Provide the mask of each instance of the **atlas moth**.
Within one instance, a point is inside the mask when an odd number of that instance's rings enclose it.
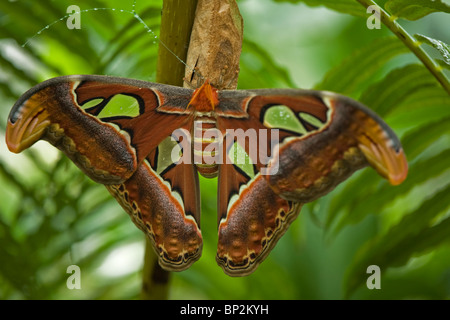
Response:
[[[91,179],[106,186],[138,227],[148,236],[164,269],[171,271],[185,270],[200,257],[202,249],[202,235],[200,227],[200,202],[198,173],[206,177],[218,177],[218,243],[216,260],[226,273],[233,276],[249,275],[262,262],[301,210],[302,205],[326,194],[355,171],[369,165],[393,185],[401,183],[407,176],[407,162],[399,140],[387,124],[372,111],[355,100],[332,92],[292,89],[219,90],[206,80],[197,90],[125,78],[95,75],[72,75],[54,78],[40,83],[22,95],[12,109],[7,123],[6,140],[9,150],[18,153],[42,139],[49,142],[62,151]],[[229,133],[233,130],[264,132],[249,143]],[[232,160],[232,152],[237,146],[248,155],[246,165]],[[267,145],[266,161],[250,149],[256,146]],[[211,129],[217,130],[221,139],[206,139],[202,134]],[[217,163],[203,160],[220,153],[222,161]],[[180,158],[168,157],[168,149],[172,154],[175,147]],[[179,161],[186,153],[191,161]],[[205,149],[215,145],[214,153]],[[174,135],[181,129],[186,135]],[[201,161],[194,161],[194,155],[200,156]]]

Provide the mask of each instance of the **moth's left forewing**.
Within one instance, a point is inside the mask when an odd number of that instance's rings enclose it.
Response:
[[[94,181],[105,184],[122,182],[131,176],[141,162],[162,140],[187,121],[189,113],[185,110],[192,90],[161,85],[148,82],[114,77],[86,75],[75,75],[54,78],[41,83],[24,93],[14,106],[9,116],[6,133],[6,141],[10,151],[19,152],[29,147],[40,139],[46,140],[61,150]],[[163,104],[170,105],[172,102],[168,93],[173,91],[175,106],[180,111],[176,114],[167,114],[157,111]]]
[[[61,150],[91,178],[99,182],[111,182],[123,180],[130,176],[137,166],[133,150],[130,146],[127,136],[119,133],[113,126],[102,123],[97,117],[86,115],[78,103],[76,97],[75,89],[82,81],[82,77],[63,77],[49,80],[38,85],[27,92],[17,101],[10,114],[6,132],[6,141],[10,151],[19,152],[27,148],[40,139],[47,140]],[[110,153],[110,148],[117,151]]]

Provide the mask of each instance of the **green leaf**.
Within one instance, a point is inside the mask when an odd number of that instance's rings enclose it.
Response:
[[[449,45],[442,41],[425,36],[420,34],[415,34],[415,38],[422,42],[427,44],[431,46],[437,50],[443,58],[443,60],[439,60],[438,62],[440,65],[444,65],[445,68],[450,69],[450,45]]]
[[[375,170],[364,169],[354,174],[354,175],[351,179],[341,186],[341,190],[339,193],[335,193],[330,204],[325,221],[325,229],[328,231],[333,229],[331,228],[337,224],[341,225],[341,219],[346,216],[348,209],[352,202],[357,201],[362,198],[364,198],[364,195],[370,194],[377,189],[376,180],[380,180],[380,176],[373,171]],[[335,235],[340,229],[335,227],[333,231]],[[352,195],[359,194],[357,199]],[[361,196],[361,190],[365,193]]]
[[[381,67],[389,60],[398,55],[408,52],[408,50],[401,41],[394,37],[386,37],[374,41],[367,46],[354,53],[346,59],[339,65],[328,72],[321,83],[315,87],[318,89],[333,91],[343,94],[352,95],[363,86],[378,73]]]
[[[429,122],[437,121],[450,115],[450,95],[438,86],[425,86],[407,96],[403,102],[389,114],[388,124],[395,128],[400,129],[405,129],[409,130],[414,127],[421,126]]]
[[[443,12],[450,13],[450,6],[442,2],[442,0],[390,0],[385,4],[385,8],[389,11],[391,15],[402,18],[410,20],[416,20],[434,12]]]
[[[443,162],[442,159],[450,159],[450,148],[433,157],[410,165],[408,176],[405,182],[398,186],[394,187],[385,182],[379,188],[365,188],[369,184],[367,180],[361,178],[354,182],[353,186],[347,188],[344,194],[340,195],[337,199],[352,199],[351,192],[358,189],[359,196],[357,200],[353,201],[334,201],[330,207],[331,212],[345,209],[341,216],[334,215],[329,217],[328,220],[333,219],[333,221],[327,221],[327,225],[330,226],[338,219],[338,223],[333,231],[335,235],[344,227],[361,221],[370,214],[377,214],[381,212],[383,208],[391,204],[395,200],[405,195],[409,192],[416,186],[426,182],[427,180],[438,176],[448,169],[448,164]],[[359,200],[364,198],[364,201]]]
[[[450,116],[441,120],[435,122],[431,122],[413,129],[407,132],[402,140],[403,148],[407,156],[413,159],[419,155],[428,147],[440,138],[442,135],[450,133]]]
[[[374,238],[361,248],[355,258],[348,270],[345,285],[347,296],[352,293],[355,289],[364,284],[367,278],[366,270],[368,265],[378,265],[383,272],[390,267],[403,265],[408,262],[411,257],[425,252],[430,249],[437,247],[445,241],[449,241],[448,234],[450,230],[450,218],[445,219],[440,223],[433,226],[434,219],[443,213],[450,205],[448,198],[450,191],[450,185],[447,186],[427,200],[417,209],[403,217],[400,222],[392,227],[384,234]]]
[[[450,70],[450,65],[445,61],[441,59],[436,59],[436,62],[442,67],[446,69]]]
[[[241,68],[239,82],[239,87],[245,89],[246,83],[258,83],[253,86],[256,87],[275,87],[279,86],[296,87],[295,83],[292,80],[287,70],[277,64],[274,60],[263,47],[256,43],[247,39],[244,39],[243,44],[241,60]]]
[[[361,96],[359,100],[377,112],[382,117],[400,105],[408,95],[412,94],[425,87],[438,85],[436,80],[423,65],[416,64],[412,64],[404,67],[393,70],[387,76],[377,83],[369,87]]]
[[[365,17],[367,16],[365,8],[355,1],[353,0],[273,0],[277,2],[304,3],[309,6],[314,7],[320,6],[324,6],[330,9],[334,10],[338,12],[350,14],[356,16]]]
[[[146,48],[151,47],[151,42],[155,40],[154,35],[150,33],[133,17],[128,20],[128,21],[115,35],[112,39],[109,40],[109,44],[101,54],[103,58],[102,63],[97,66],[96,71],[100,73],[104,72],[106,66],[112,65],[115,59],[126,50],[130,52],[140,52]],[[159,20],[158,23],[151,21],[160,14],[160,8],[150,6],[143,11],[140,15],[141,18],[147,20],[146,24],[153,33],[157,33],[159,30]],[[135,45],[139,43],[139,47]]]

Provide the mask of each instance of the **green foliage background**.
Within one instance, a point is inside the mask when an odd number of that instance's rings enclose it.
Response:
[[[336,91],[360,100],[379,113],[400,137],[410,164],[409,176],[401,186],[392,187],[371,169],[361,170],[327,196],[307,205],[267,259],[254,274],[243,278],[230,278],[217,266],[214,259],[217,241],[216,203],[216,180],[202,179],[202,227],[204,239],[204,251],[201,259],[185,272],[172,274],[169,298],[175,299],[450,299],[450,169],[450,96],[423,65],[384,25],[379,29],[370,30],[365,26],[369,13],[355,0],[299,1],[240,0],[239,4],[244,21],[244,40],[239,88],[303,87]],[[82,14],[82,30],[69,30],[63,20],[67,7],[76,4],[83,10],[96,7],[132,10],[132,1],[73,0],[55,1],[0,1],[0,202],[0,299],[135,299],[139,296],[143,255],[144,237],[105,189],[89,180],[67,159],[43,141],[19,155],[10,154],[3,141],[8,111],[23,92],[39,82],[54,76],[70,74],[107,74],[153,81],[156,71],[157,36],[160,22],[161,0],[138,0],[136,10],[155,34],[149,33],[131,15],[110,10],[94,10]],[[399,18],[398,22],[411,34],[420,33],[423,47],[448,76],[450,33],[449,5],[442,1],[391,0],[375,2]],[[70,290],[66,288],[67,267],[72,264],[80,266],[82,273],[82,290]],[[370,290],[366,287],[367,267],[373,263],[381,268],[381,290]]]

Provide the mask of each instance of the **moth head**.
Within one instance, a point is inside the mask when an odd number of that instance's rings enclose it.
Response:
[[[193,107],[196,111],[201,112],[209,112],[214,111],[216,106],[219,104],[218,95],[217,89],[211,85],[208,79],[203,83],[203,85],[195,90],[192,98],[189,103],[189,107]]]

